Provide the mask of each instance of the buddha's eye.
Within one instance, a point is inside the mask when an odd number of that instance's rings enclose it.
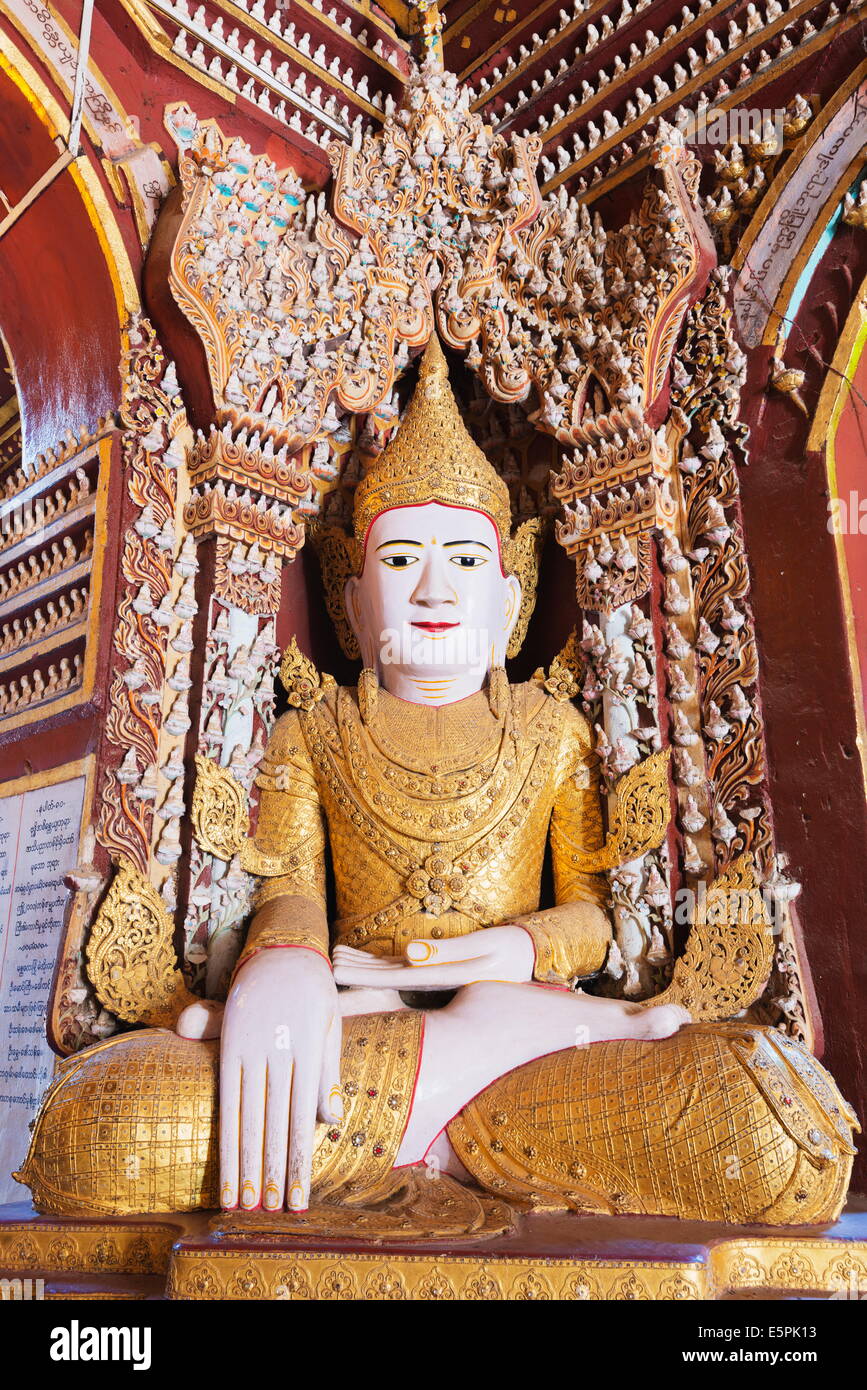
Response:
[[[392,568],[405,568],[418,562],[418,557],[404,554],[395,554],[380,557],[383,564]]]
[[[460,567],[467,569],[480,567],[488,562],[486,557],[476,555],[467,554],[463,555],[455,555],[450,557],[450,562]]]

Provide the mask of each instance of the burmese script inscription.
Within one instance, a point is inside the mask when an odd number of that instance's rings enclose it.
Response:
[[[45,1024],[53,973],[61,936],[68,893],[62,878],[76,863],[85,781],[84,776],[0,798],[0,1202],[19,1201],[27,1194],[11,1177],[12,1170],[20,1166],[28,1147],[28,1126],[53,1071],[53,1055],[45,1038]]]

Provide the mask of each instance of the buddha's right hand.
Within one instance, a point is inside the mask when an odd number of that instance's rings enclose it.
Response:
[[[220,1077],[220,1149],[221,1203],[224,1208],[305,1210],[308,1205],[316,1120],[337,1124],[344,1116],[339,1075],[342,1028],[337,991],[328,961],[307,948],[267,948],[250,958],[238,972],[230,990],[222,1023]]]

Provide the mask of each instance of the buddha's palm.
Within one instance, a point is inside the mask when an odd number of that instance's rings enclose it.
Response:
[[[472,932],[456,938],[439,940],[421,939],[408,944],[404,957],[379,958],[347,946],[336,945],[333,955],[335,978],[338,984],[351,986],[417,990],[438,990],[456,988],[483,981],[522,983],[532,980],[535,958],[533,941],[521,926],[508,924]]]

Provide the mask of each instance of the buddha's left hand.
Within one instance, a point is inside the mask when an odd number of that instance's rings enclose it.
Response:
[[[503,925],[473,932],[460,937],[440,940],[419,939],[409,943],[403,957],[377,957],[361,950],[339,945],[333,949],[334,980],[341,985],[415,990],[456,988],[481,981],[526,982],[532,980],[535,961],[535,950],[529,934],[519,925]]]

